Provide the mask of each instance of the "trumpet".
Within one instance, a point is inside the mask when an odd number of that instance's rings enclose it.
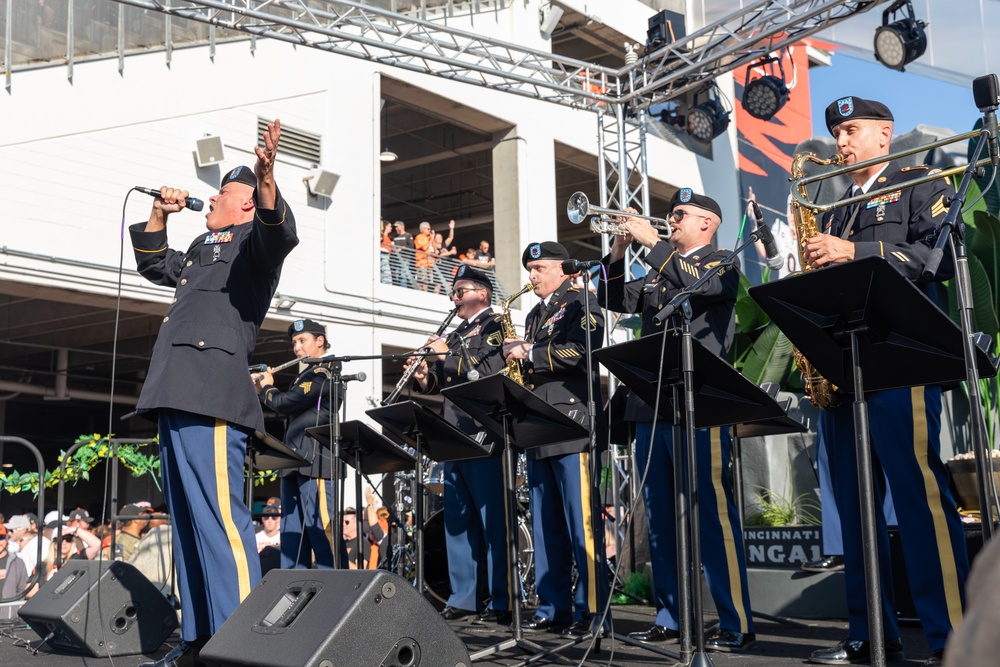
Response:
[[[802,207],[818,213],[823,213],[864,201],[868,201],[892,191],[908,188],[963,172],[968,168],[968,164],[940,170],[932,170],[932,173],[898,184],[843,199],[827,204],[818,204],[807,200],[805,186],[811,183],[831,178],[857,170],[884,163],[903,157],[923,152],[979,136],[981,131],[972,131],[950,137],[884,156],[880,156],[851,165],[842,167],[813,176],[795,179],[791,178],[791,194],[797,204]],[[991,160],[987,157],[978,161],[974,166],[978,168],[988,165]]]
[[[567,216],[573,224],[581,224],[588,216],[601,216],[596,220],[591,220],[591,230],[600,234],[609,234],[625,236],[629,233],[624,229],[623,222],[617,222],[610,219],[612,217],[634,217],[647,220],[660,232],[660,236],[669,238],[672,233],[672,229],[666,219],[598,207],[591,207],[586,195],[582,192],[576,192],[570,198],[567,204]]]
[[[393,404],[410,380],[420,364],[431,351],[431,347],[425,347],[417,351],[417,357],[412,365],[405,371],[393,390],[390,395],[381,401],[381,406],[385,406]],[[448,314],[439,326],[434,335],[436,337],[440,337],[448,326],[457,313],[458,308],[454,307]]]

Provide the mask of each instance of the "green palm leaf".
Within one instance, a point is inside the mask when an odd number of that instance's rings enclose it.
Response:
[[[758,385],[767,382],[784,383],[789,375],[789,367],[793,364],[792,345],[788,339],[773,322],[768,324],[754,342],[743,360],[742,372],[745,377]]]

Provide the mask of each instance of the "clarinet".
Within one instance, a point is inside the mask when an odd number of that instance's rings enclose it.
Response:
[[[414,362],[403,374],[391,394],[381,401],[382,406],[390,405],[395,402],[401,392],[409,382],[419,365],[427,355],[431,353],[431,348],[427,347],[421,349],[417,352],[418,357]],[[440,337],[448,326],[457,313],[457,307],[449,312],[434,334],[435,337]]]

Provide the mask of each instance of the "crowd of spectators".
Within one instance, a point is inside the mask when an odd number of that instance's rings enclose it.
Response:
[[[449,220],[446,238],[444,231],[435,231],[430,222],[419,222],[416,237],[406,230],[406,222],[381,220],[380,237],[380,279],[382,283],[439,294],[447,290],[458,267],[461,263],[491,272],[495,270],[496,261],[490,251],[490,242],[482,239],[477,247],[469,247],[461,254],[453,243],[455,235],[455,220]]]

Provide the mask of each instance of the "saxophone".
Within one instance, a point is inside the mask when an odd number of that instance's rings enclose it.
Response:
[[[845,395],[839,388],[821,375],[802,354],[797,348],[793,346],[793,354],[796,366],[802,375],[805,395],[816,407],[826,410],[833,410],[843,403]],[[795,197],[791,198],[801,270],[808,271],[813,269],[808,260],[806,245],[807,239],[814,237],[820,233],[817,225],[815,212],[798,204]],[[792,175],[790,180],[795,181],[804,178],[804,163],[808,161],[823,165],[843,165],[846,156],[838,153],[825,160],[818,158],[813,152],[795,153],[791,168]],[[798,193],[808,201],[807,187],[799,184]]]
[[[522,295],[534,289],[534,285],[530,282],[526,284],[516,293],[503,300],[500,305],[501,307],[500,320],[504,339],[515,339],[519,337],[511,318],[510,307],[512,303]],[[501,373],[505,375],[520,385],[525,385],[525,374],[522,360],[514,359],[507,359],[505,368]]]

